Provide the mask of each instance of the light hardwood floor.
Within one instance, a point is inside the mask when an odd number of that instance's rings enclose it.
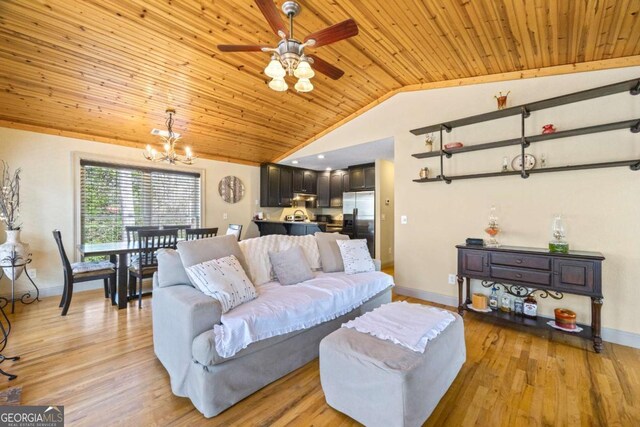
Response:
[[[350,426],[357,423],[326,405],[320,384],[317,360],[266,387],[213,419],[204,419],[188,400],[171,395],[168,375],[153,353],[150,299],[146,298],[141,311],[133,303],[125,310],[116,310],[103,298],[102,291],[76,293],[67,318],[59,316],[58,298],[48,298],[30,306],[18,305],[8,346],[4,354],[22,356],[18,362],[3,362],[0,368],[20,375],[11,383],[0,377],[0,391],[12,386],[23,386],[22,404],[49,405],[64,405],[67,425],[244,425]],[[562,335],[523,329],[505,329],[471,315],[465,317],[467,361],[454,383],[426,424],[432,426],[543,425],[547,426],[600,425],[640,425],[640,350],[606,343],[602,355],[588,351],[589,343]]]

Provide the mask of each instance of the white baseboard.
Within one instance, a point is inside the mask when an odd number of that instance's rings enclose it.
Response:
[[[456,297],[449,296],[440,294],[417,289],[398,286],[394,286],[394,292],[400,295],[412,297],[453,307],[458,307],[458,301]],[[602,328],[602,339],[605,341],[617,344],[640,349],[640,334],[609,328]]]
[[[79,292],[98,289],[103,289],[103,281],[93,281],[91,282],[83,282],[74,284],[74,293]],[[63,290],[63,286],[55,286],[51,287],[40,288],[40,293],[39,294],[40,298],[62,295]],[[28,289],[22,288],[16,288],[16,300],[23,294],[28,291],[30,291],[32,296],[35,294],[33,287],[29,287]],[[10,299],[11,295],[10,293],[8,294],[3,294],[2,297]]]
[[[400,295],[407,296],[441,304],[453,307],[458,307],[458,301],[456,297],[449,296],[440,294],[417,289],[404,287],[395,285],[394,292]]]

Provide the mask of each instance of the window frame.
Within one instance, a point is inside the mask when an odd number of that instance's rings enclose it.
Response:
[[[80,257],[77,248],[81,243],[82,230],[81,211],[81,161],[97,162],[102,163],[111,163],[115,165],[136,168],[151,168],[170,172],[174,171],[200,174],[200,201],[201,227],[207,227],[206,222],[206,169],[198,167],[190,167],[178,165],[169,165],[161,163],[151,163],[148,161],[137,161],[129,158],[110,156],[106,156],[95,153],[80,152],[76,151],[72,153],[73,194],[73,209],[74,213],[73,224],[73,239],[74,243],[73,258],[76,262]]]

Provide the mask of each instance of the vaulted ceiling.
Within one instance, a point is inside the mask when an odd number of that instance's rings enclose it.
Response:
[[[0,2],[0,125],[139,147],[158,142],[149,130],[164,127],[166,107],[177,109],[175,130],[183,134],[183,141],[204,157],[251,164],[274,160],[388,94],[415,85],[591,61],[605,61],[625,57],[630,65],[640,65],[640,0],[395,0],[391,1],[347,0],[341,1],[301,0],[302,14],[296,18],[296,33],[302,36],[353,16],[361,30],[356,37],[314,50],[319,57],[345,70],[345,75],[337,82],[318,74],[313,80],[316,89],[307,94],[273,92],[263,71],[270,57],[264,53],[219,53],[216,44],[276,44],[278,40],[252,0],[4,0]]]

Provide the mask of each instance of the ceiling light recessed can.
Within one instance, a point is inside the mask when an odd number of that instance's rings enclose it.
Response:
[[[300,162],[298,160],[294,160],[293,159],[292,164],[297,164]]]
[[[326,170],[326,171],[330,171],[333,169],[331,167],[327,167]]]
[[[316,157],[319,159],[323,159],[326,157],[322,154],[320,154]]]

